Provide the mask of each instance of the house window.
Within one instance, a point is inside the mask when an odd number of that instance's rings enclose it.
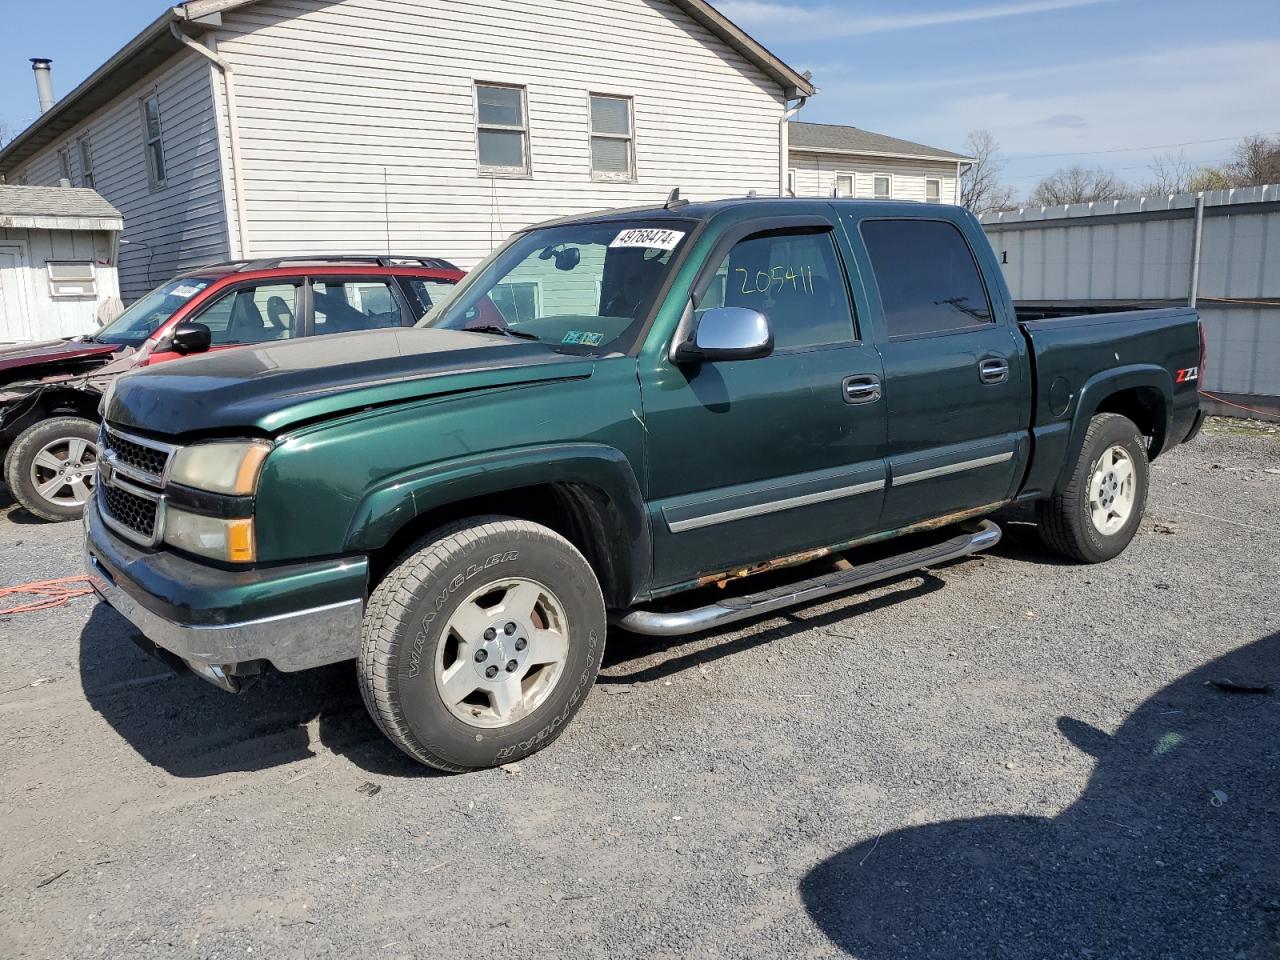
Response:
[[[507,323],[519,323],[536,319],[539,315],[540,288],[538,282],[504,282],[495,286],[491,293],[491,299]]]
[[[68,185],[73,184],[71,155],[69,148],[63,147],[58,150],[57,154],[59,161],[61,179],[66,181]]]
[[[634,180],[634,167],[632,105],[632,98],[591,94],[590,99],[590,138],[591,168],[593,179],[602,180]]]
[[[876,174],[874,177],[874,198],[880,200],[887,200],[892,198],[892,177],[888,174]]]
[[[476,84],[477,117],[477,147],[480,172],[492,175],[523,175],[529,173],[529,147],[525,87]]]
[[[167,172],[162,137],[160,106],[158,94],[153,94],[142,100],[143,131],[149,182],[152,189],[164,188]]]
[[[927,203],[941,203],[941,179],[925,179],[925,199]]]
[[[855,196],[854,179],[854,174],[836,174],[836,196],[844,198],[849,198]]]
[[[88,135],[79,138],[77,142],[80,161],[81,179],[81,186],[91,189],[95,188],[92,148]]]

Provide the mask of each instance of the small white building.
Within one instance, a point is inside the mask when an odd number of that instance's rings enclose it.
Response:
[[[98,325],[102,310],[119,301],[116,258],[123,222],[121,214],[92,189],[0,185],[0,344],[49,339],[91,333]]]
[[[796,196],[838,196],[940,203],[958,203],[958,183],[963,173],[975,160],[965,155],[848,126],[793,121],[789,125],[789,157],[788,186]]]
[[[785,176],[784,113],[799,98],[813,94],[814,86],[702,0],[362,0],[191,0],[170,9],[0,151],[0,174],[10,183],[91,185],[124,214],[126,225],[119,269],[127,301],[179,271],[212,260],[304,253],[407,253],[442,256],[469,268],[518,227],[550,217],[598,208],[661,202],[674,186],[690,199],[777,192]]]

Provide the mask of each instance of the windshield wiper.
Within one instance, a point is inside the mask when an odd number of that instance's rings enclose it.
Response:
[[[538,341],[540,338],[533,334],[524,331],[514,330],[508,327],[491,324],[471,326],[463,328],[469,332],[492,333],[500,334],[527,340]]]

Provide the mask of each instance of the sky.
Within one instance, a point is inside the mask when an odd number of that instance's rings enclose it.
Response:
[[[1275,0],[1015,0],[715,0],[718,7],[794,68],[812,71],[820,92],[803,109],[800,120],[847,124],[960,152],[973,129],[989,129],[1001,145],[1005,179],[1021,196],[1041,177],[1068,165],[1105,166],[1127,180],[1142,183],[1154,158],[1172,153],[1195,165],[1221,162],[1237,138],[1254,133],[1280,135],[1280,3]],[[0,122],[20,130],[38,113],[28,57],[52,57],[56,93],[69,91],[166,8],[159,0],[59,0],[55,6],[6,0],[0,43]]]

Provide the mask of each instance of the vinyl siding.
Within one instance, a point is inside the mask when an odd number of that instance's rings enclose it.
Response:
[[[810,153],[792,150],[790,154],[790,169],[796,171],[796,195],[801,196],[831,196],[838,174],[851,173],[855,175],[855,197],[870,198],[874,196],[874,176],[889,173],[892,177],[892,199],[925,202],[925,179],[941,179],[940,196],[943,203],[956,203],[956,163],[952,161],[927,161]]]
[[[256,256],[297,252],[401,252],[443,256],[469,268],[515,229],[544,219],[593,209],[661,202],[675,185],[690,199],[776,192],[781,87],[665,0],[566,0],[555,5],[519,0],[502,4],[430,0],[267,0],[226,16],[216,48],[234,67],[252,253]],[[532,175],[518,178],[480,176],[476,152],[474,86],[477,80],[526,86]],[[596,182],[590,172],[588,98],[591,92],[634,97],[635,182]],[[218,108],[225,111],[220,77]]]
[[[210,78],[211,65],[191,52],[176,56],[55,144],[33,157],[20,174],[32,185],[57,185],[61,176],[57,148],[70,144],[73,180],[78,186],[82,173],[75,139],[87,131],[92,145],[95,189],[125,216],[119,268],[122,299],[127,303],[185,268],[228,257],[228,240],[221,167]],[[154,89],[159,93],[163,142],[167,171],[166,187],[152,191],[145,158],[140,99]]]

